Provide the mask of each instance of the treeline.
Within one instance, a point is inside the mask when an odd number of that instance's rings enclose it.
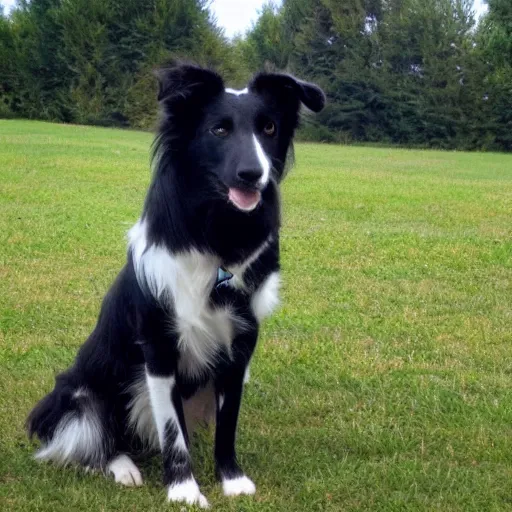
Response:
[[[237,42],[245,61],[255,68],[268,61],[316,81],[326,89],[330,104],[318,118],[320,125],[309,127],[309,137],[333,141],[356,141],[467,149],[512,150],[512,0],[488,0],[489,12],[477,27],[472,12],[473,0],[285,0],[282,8],[266,7],[254,28],[245,39]]]
[[[512,151],[512,2],[508,0],[488,0],[489,11],[476,26],[472,0],[284,0],[279,8],[271,3],[264,7],[258,21],[247,34],[229,42],[210,14],[205,0],[21,0],[9,17],[0,17],[0,117],[23,117],[68,122],[128,126],[146,129],[154,124],[156,109],[152,68],[172,57],[182,57],[217,68],[235,85],[242,85],[253,71],[264,68],[285,70],[323,85],[329,100],[327,108],[302,128],[301,136],[310,140],[375,143],[465,149]]]
[[[212,20],[204,0],[20,0],[10,16],[0,18],[0,116],[12,116],[75,123],[128,126],[142,128],[151,126],[154,121],[156,109],[154,67],[172,57],[180,56],[215,67],[236,79],[236,69],[231,54],[232,50],[221,31]]]

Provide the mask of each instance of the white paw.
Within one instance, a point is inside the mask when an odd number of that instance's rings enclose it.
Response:
[[[142,477],[140,472],[131,459],[126,455],[119,455],[110,462],[107,467],[107,471],[113,474],[116,482],[126,486],[141,486],[143,482]]]
[[[232,479],[227,479],[223,480],[222,484],[224,495],[228,496],[249,495],[253,495],[256,491],[256,486],[246,475]]]
[[[194,478],[191,478],[180,483],[169,486],[168,491],[168,500],[172,502],[184,502],[190,505],[197,505],[201,508],[208,508],[209,505],[204,495],[201,494],[199,487]]]

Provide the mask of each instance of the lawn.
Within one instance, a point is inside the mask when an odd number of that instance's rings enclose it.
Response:
[[[258,487],[256,496],[230,500],[223,497],[213,475],[211,432],[204,432],[192,443],[196,475],[213,509],[227,511],[447,510],[452,511],[512,510],[512,155],[446,152],[299,144],[296,148],[296,165],[283,186],[282,307],[263,327],[241,413],[238,445],[241,463]],[[139,215],[150,176],[148,151],[152,136],[141,132],[18,121],[0,121],[0,511],[149,511],[182,509],[166,504],[158,457],[142,463],[144,487],[125,490],[103,476],[38,464],[31,458],[37,445],[26,438],[23,422],[32,405],[52,387],[55,374],[65,368],[93,327],[101,299],[125,260],[125,233]]]

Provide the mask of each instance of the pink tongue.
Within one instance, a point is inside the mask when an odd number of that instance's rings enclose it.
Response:
[[[259,191],[245,191],[240,189],[234,188],[229,188],[229,200],[236,205],[239,209],[248,211],[254,209],[260,200],[261,194]]]

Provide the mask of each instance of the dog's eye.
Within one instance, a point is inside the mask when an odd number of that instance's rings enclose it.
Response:
[[[271,121],[269,121],[264,127],[263,132],[268,136],[273,136],[275,132],[275,124]]]
[[[211,131],[215,136],[220,137],[222,138],[227,136],[229,134],[229,130],[224,126],[217,126],[213,128],[212,127]]]

